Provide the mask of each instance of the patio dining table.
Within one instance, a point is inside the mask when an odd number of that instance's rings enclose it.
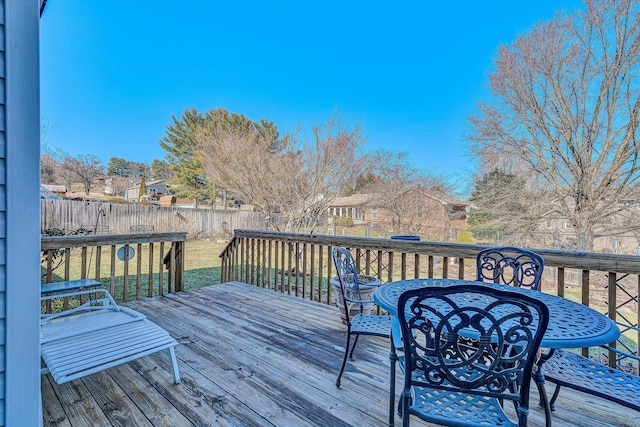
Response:
[[[547,396],[544,387],[543,362],[550,357],[555,349],[564,348],[582,348],[596,346],[613,342],[619,337],[620,331],[615,322],[592,308],[565,298],[533,290],[515,287],[509,287],[510,291],[533,296],[546,304],[549,309],[549,323],[541,344],[542,348],[550,349],[548,353],[542,355],[536,375],[536,384],[540,393],[541,403],[544,406],[547,426],[551,426],[551,412]],[[464,284],[474,284],[491,287],[497,289],[504,289],[505,285],[485,282],[461,280],[455,279],[441,279],[429,278],[427,279],[414,279],[390,282],[381,286],[374,294],[374,299],[379,306],[394,316],[397,315],[397,306],[400,295],[408,290],[429,286],[435,286],[439,287]],[[392,412],[394,408],[390,408],[390,425],[393,425]],[[390,393],[395,394],[393,384]],[[392,376],[395,377],[395,373],[392,365]],[[391,396],[392,402],[395,396]]]

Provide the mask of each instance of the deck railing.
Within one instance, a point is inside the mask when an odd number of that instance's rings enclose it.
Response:
[[[234,236],[222,253],[222,282],[236,280],[323,303],[332,305],[335,291],[330,284],[334,273],[331,252],[333,246],[342,246],[350,249],[354,255],[359,273],[376,276],[383,282],[422,277],[474,279],[476,274],[475,260],[477,253],[486,246],[402,240],[331,236],[246,230],[235,230]],[[638,296],[640,292],[640,256],[533,249],[545,259],[545,272],[541,286],[541,291],[569,298],[598,310],[620,324],[622,337],[612,345],[625,353],[637,356],[640,331],[629,328],[638,326],[639,311]],[[591,350],[591,356],[607,358],[610,366],[619,366],[639,372],[640,362],[614,352]],[[583,354],[589,354],[589,349],[582,349]]]
[[[43,253],[42,269],[43,273],[43,283],[50,283],[54,281],[92,278],[103,283],[117,300],[126,302],[132,299],[138,299],[182,290],[184,282],[184,244],[186,240],[186,233],[143,233],[141,234],[130,234],[42,237],[41,246]]]

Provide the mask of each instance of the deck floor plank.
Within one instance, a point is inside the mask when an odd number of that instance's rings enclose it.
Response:
[[[135,425],[140,427],[153,425],[145,415],[137,406],[130,396],[124,393],[117,382],[107,372],[103,371],[83,378],[83,382],[112,425]]]
[[[180,344],[176,349],[182,380],[182,384],[173,384],[170,363],[166,352],[160,352],[119,367],[62,385],[56,385],[49,376],[43,377],[43,426],[129,425],[257,427],[268,426],[387,426],[389,350],[387,340],[374,337],[362,337],[352,361],[348,361],[340,390],[335,387],[335,379],[341,363],[346,334],[336,308],[236,282],[132,302],[126,304],[167,330]],[[603,427],[640,425],[640,413],[601,399],[564,389],[558,400],[553,422],[556,427],[578,425]],[[544,426],[544,413],[535,405],[537,394],[532,391],[531,400],[530,426]],[[429,424],[412,419],[412,425],[425,427]],[[395,384],[399,393],[401,382],[400,373]]]
[[[50,381],[50,376],[42,376],[41,385],[41,389],[43,404],[42,411],[43,409],[43,424],[60,427],[72,427],[63,408],[59,400],[57,399],[55,391]]]

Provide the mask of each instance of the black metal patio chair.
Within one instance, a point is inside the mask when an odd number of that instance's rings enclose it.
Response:
[[[369,299],[363,299],[360,288],[361,284],[358,280],[357,268],[351,252],[344,248],[334,247],[332,251],[332,256],[336,269],[341,291],[344,308],[345,321],[347,328],[347,339],[344,356],[340,371],[335,385],[340,388],[341,380],[346,365],[347,357],[353,359],[353,354],[360,335],[369,335],[389,338],[391,333],[391,321],[390,316],[374,315],[364,312],[365,306],[375,302]],[[352,334],[356,337],[350,347]],[[357,313],[352,317],[353,312]]]
[[[545,304],[531,297],[507,290],[498,290],[479,285],[459,285],[444,287],[426,287],[408,291],[399,296],[398,315],[404,347],[404,385],[401,397],[403,426],[409,426],[411,414],[431,423],[455,426],[526,426],[529,409],[529,394],[533,368],[539,347],[548,323],[549,311]],[[511,419],[502,407],[506,400],[515,403],[517,420]],[[466,345],[469,339],[476,341],[476,346]]]
[[[544,261],[542,257],[534,252],[515,247],[496,247],[483,250],[478,253],[476,260],[478,281],[488,281],[537,290],[539,287],[544,267]]]

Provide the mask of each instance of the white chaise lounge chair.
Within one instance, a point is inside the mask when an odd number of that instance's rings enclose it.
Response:
[[[174,377],[174,383],[179,384],[180,378],[174,348],[178,343],[163,329],[149,320],[142,314],[130,309],[118,306],[110,294],[105,289],[98,289],[43,296],[42,301],[65,297],[96,296],[78,307],[53,314],[42,314],[41,319],[41,356],[45,366],[41,371],[42,375],[50,372],[55,382],[60,384],[134,360],[165,349],[169,351]]]

